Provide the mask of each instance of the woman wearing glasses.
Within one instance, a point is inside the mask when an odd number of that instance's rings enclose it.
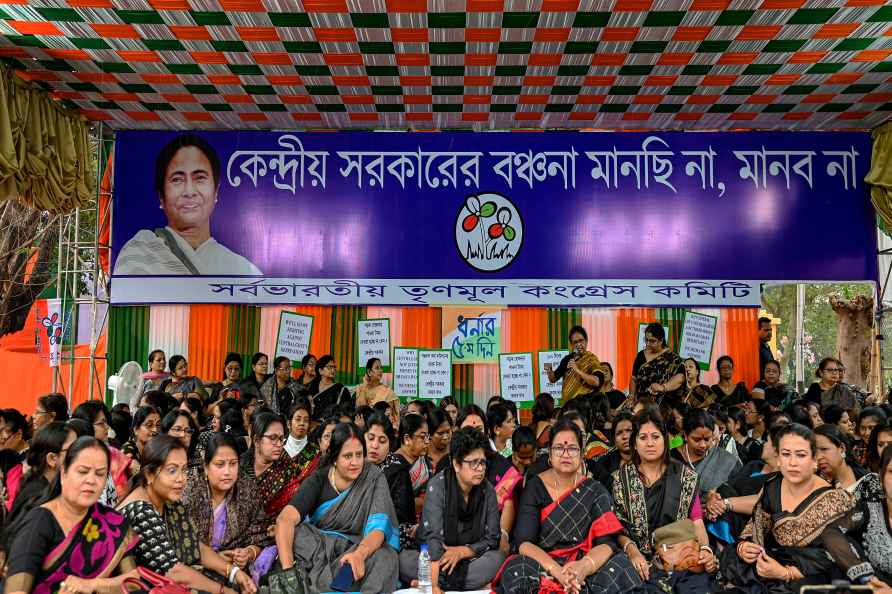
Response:
[[[200,464],[200,460],[195,458],[195,453],[197,425],[191,415],[185,411],[180,409],[171,411],[162,419],[160,427],[161,433],[170,435],[178,439],[187,449],[187,453],[190,463],[190,467]]]
[[[260,386],[260,397],[268,408],[277,414],[286,415],[301,391],[299,383],[292,378],[292,365],[290,359],[283,356],[274,358],[274,374]]]
[[[234,397],[238,391],[242,367],[242,358],[239,353],[231,352],[227,354],[224,362],[223,377],[222,381],[209,385],[210,393],[209,402],[215,402],[222,399]]]
[[[394,452],[389,453],[379,466],[386,476],[391,473],[395,467],[400,467],[408,470],[415,502],[414,511],[411,523],[400,524],[400,538],[402,547],[414,547],[418,513],[422,507],[428,482],[432,474],[430,463],[426,455],[430,440],[430,435],[426,417],[416,414],[405,414],[401,420],[399,429],[398,440],[399,448]]]
[[[133,435],[122,447],[122,452],[132,460],[131,466],[133,473],[139,472],[142,456],[146,445],[149,440],[157,435],[159,431],[161,418],[160,413],[155,407],[149,406],[142,406],[134,413],[132,425]]]
[[[195,469],[190,468],[188,481],[182,498],[199,540],[232,561],[239,568],[252,574],[256,580],[269,570],[275,558],[275,550],[263,552],[265,547],[273,543],[266,532],[270,524],[260,503],[254,483],[239,473],[238,445],[234,436],[224,433],[215,433],[210,440],[200,466]]]
[[[574,422],[568,419],[561,419],[552,428],[548,470],[529,479],[520,500],[514,534],[517,555],[510,557],[497,580],[497,591],[503,594],[518,594],[543,590],[562,591],[571,594],[602,592],[624,592],[641,584],[640,579],[625,554],[620,551],[616,540],[623,528],[612,509],[610,495],[601,484],[587,474],[582,455],[584,442],[582,432]]]
[[[700,545],[699,561],[709,573],[716,570],[716,559],[711,549],[703,520],[697,473],[692,468],[669,456],[669,438],[663,420],[655,409],[647,408],[634,418],[630,442],[633,448],[632,463],[624,466],[614,476],[613,491],[616,513],[625,528],[626,535],[618,537],[620,545],[643,580],[650,579],[650,561],[654,555],[652,535],[656,529],[680,520],[690,519],[694,522],[696,535]]]
[[[277,414],[266,412],[256,415],[252,429],[252,443],[248,451],[240,457],[239,474],[255,482],[260,503],[269,518],[275,518],[288,502],[309,474],[303,471],[297,461],[289,456],[284,447],[287,436],[284,420]]]
[[[823,408],[830,405],[836,405],[846,410],[854,408],[858,401],[856,396],[847,385],[841,382],[844,368],[842,362],[832,357],[826,357],[820,361],[818,368],[815,373],[819,381],[812,383],[803,398],[808,401],[816,403]]]
[[[459,591],[480,590],[490,583],[504,560],[504,554],[498,549],[501,536],[499,511],[494,488],[485,480],[486,466],[486,440],[480,432],[472,429],[457,431],[450,444],[450,465],[432,479],[423,508],[422,521],[419,527],[419,541],[427,544],[432,562],[432,582],[435,594],[439,594],[445,590]],[[418,551],[403,550],[400,554],[401,579],[408,584],[417,577]]]
[[[253,594],[257,590],[249,575],[198,539],[195,528],[189,519],[187,511],[181,501],[187,483],[187,450],[178,439],[168,435],[160,435],[147,442],[143,455],[143,464],[135,480],[135,487],[120,506],[120,511],[128,520],[134,533],[140,538],[133,552],[136,563],[190,588],[217,594],[234,594],[235,590],[227,585],[236,586],[245,594]],[[196,570],[193,566],[201,566],[208,575]]]
[[[352,399],[349,390],[342,384],[335,381],[337,366],[332,355],[324,355],[318,359],[316,367],[317,376],[311,385],[309,391],[313,399],[314,418],[318,420],[333,415],[337,406],[341,403]]]
[[[93,437],[107,445],[110,455],[111,463],[107,479],[107,484],[100,502],[113,507],[120,498],[124,497],[129,490],[129,476],[136,473],[137,469],[132,468],[133,461],[131,457],[108,444],[110,413],[102,401],[98,400],[90,400],[77,406],[71,415],[73,419],[81,419],[90,425],[93,430]]]

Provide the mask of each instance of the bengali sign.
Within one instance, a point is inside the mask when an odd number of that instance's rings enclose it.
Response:
[[[764,281],[872,281],[877,278],[875,215],[864,176],[870,167],[871,141],[868,132],[651,132],[622,134],[550,132],[524,136],[508,132],[424,134],[367,132],[123,131],[116,135],[111,300],[115,304],[161,303],[329,304],[505,306],[664,306],[683,307],[758,306],[758,285]],[[171,164],[210,171],[213,183],[202,186],[204,208],[186,218],[177,209],[176,183],[155,188],[155,169],[167,172]],[[212,249],[196,249],[188,243],[188,225],[208,228]],[[762,223],[717,229],[715,221],[762,221],[752,213],[769,213],[771,234]],[[822,224],[832,219],[835,241],[826,243]]]
[[[548,375],[544,368],[548,364],[552,365],[552,370],[557,369],[562,359],[570,353],[566,350],[560,350],[556,351],[538,351],[538,358],[539,386],[539,392],[545,392],[550,394],[554,399],[556,403],[560,400],[562,392],[562,388],[563,378],[554,383],[548,382]]]
[[[504,353],[499,355],[499,365],[500,391],[502,398],[516,402],[532,402],[535,398],[532,353]]]
[[[442,348],[451,350],[454,364],[471,363],[495,363],[501,350],[501,310],[488,308],[457,308],[449,307],[442,310]]]
[[[669,307],[676,306],[705,307],[759,307],[761,300],[760,281],[642,280],[600,280],[596,282],[492,279],[479,281],[365,279],[237,279],[221,277],[159,277],[152,277],[153,287],[164,291],[165,303],[250,303],[259,305],[285,303],[384,306],[409,305],[498,306],[549,306],[582,307],[634,306]],[[113,304],[135,304],[144,299],[145,281],[137,277],[116,277]]]
[[[314,319],[312,315],[305,315],[286,311],[282,311],[280,315],[276,344],[275,357],[284,356],[289,358],[293,364],[300,361],[305,355],[309,353]]]
[[[418,389],[419,373],[418,368],[419,350],[412,348],[395,347],[393,350],[393,389],[396,395],[402,398],[414,398],[418,396]]]
[[[450,350],[430,349],[418,349],[418,396],[421,398],[440,399],[450,395],[452,390],[452,363]]]
[[[357,324],[358,359],[356,364],[364,366],[371,358],[378,358],[385,372],[390,372],[391,368],[390,355],[391,351],[390,336],[390,320],[386,318],[359,320]]]
[[[687,311],[684,319],[679,350],[679,354],[683,359],[693,358],[702,370],[709,370],[715,338],[718,319],[716,317],[697,312]]]

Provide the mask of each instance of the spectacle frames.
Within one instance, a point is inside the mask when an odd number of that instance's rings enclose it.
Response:
[[[486,459],[482,458],[480,459],[476,459],[470,460],[466,459],[462,460],[463,463],[468,465],[471,470],[478,470],[486,466]]]
[[[267,439],[274,445],[280,445],[285,443],[286,437],[283,435],[267,434],[263,434],[262,437]]]
[[[551,447],[551,452],[555,454],[560,457],[565,457],[565,456],[573,458],[579,455],[581,451],[580,447],[574,446],[564,446],[559,445]]]

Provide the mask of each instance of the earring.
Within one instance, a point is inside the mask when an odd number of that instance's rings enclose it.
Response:
[[[841,457],[842,455],[842,459],[845,459],[846,457],[846,452],[842,452]]]

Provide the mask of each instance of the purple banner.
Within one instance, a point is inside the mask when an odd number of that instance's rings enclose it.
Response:
[[[130,132],[117,134],[114,200],[113,259],[115,286],[127,284],[129,303],[139,282],[149,303],[165,300],[143,276],[248,276],[266,279],[458,279],[482,281],[529,279],[570,281],[606,279],[761,280],[875,280],[875,217],[863,178],[869,166],[871,146],[868,133],[448,133]]]

